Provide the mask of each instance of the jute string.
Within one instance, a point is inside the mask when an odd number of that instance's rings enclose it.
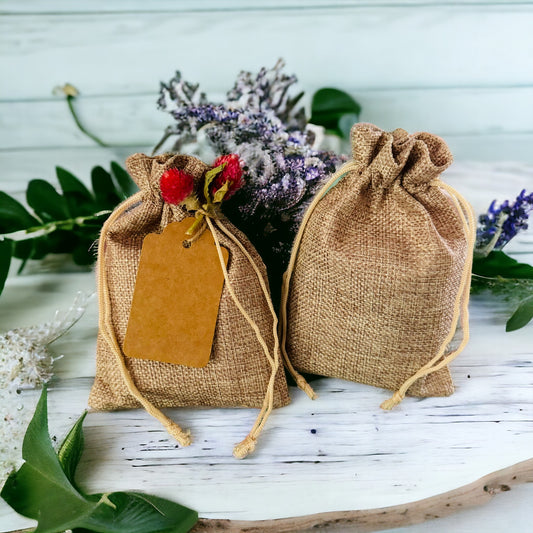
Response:
[[[402,384],[392,397],[381,404],[381,408],[389,410],[402,401],[409,387],[419,379],[439,370],[455,359],[468,343],[469,332],[468,308],[470,285],[470,278],[476,235],[476,222],[474,214],[469,204],[457,191],[447,184],[438,179],[431,182],[430,185],[440,187],[448,193],[458,212],[465,230],[468,248],[467,255],[457,296],[455,301],[452,322],[448,336],[442,344],[436,356],[423,366],[412,376]],[[316,195],[305,214],[294,243],[288,267],[283,277],[280,311],[281,351],[285,365],[295,380],[299,388],[305,391],[311,399],[316,399],[316,394],[304,378],[293,368],[286,350],[288,320],[287,319],[287,309],[291,278],[294,271],[299,249],[307,223],[316,207],[326,193],[340,179],[350,171],[359,169],[360,165],[350,160],[338,170],[326,183]],[[459,320],[461,316],[461,326],[464,333],[459,347],[444,358],[446,348],[453,339]]]
[[[442,344],[436,356],[423,366],[419,370],[403,383],[390,399],[385,400],[380,407],[388,411],[401,402],[410,386],[418,380],[446,366],[458,356],[469,341],[469,314],[468,309],[470,288],[471,272],[476,235],[476,220],[472,209],[464,197],[449,185],[437,179],[431,182],[431,186],[439,187],[447,192],[452,200],[461,218],[466,235],[468,249],[459,289],[455,300],[453,316],[449,334]],[[454,337],[459,320],[461,316],[462,338],[459,347],[444,357],[447,347]]]
[[[360,166],[353,161],[349,161],[336,172],[332,176],[315,196],[308,208],[303,218],[294,242],[288,267],[283,276],[282,284],[280,308],[281,350],[285,366],[295,381],[298,387],[302,390],[313,400],[317,398],[317,395],[309,384],[301,374],[294,368],[286,351],[287,333],[287,309],[291,278],[294,270],[299,249],[305,228],[314,210],[324,195],[343,175],[352,170],[357,170]]]
[[[226,285],[234,303],[254,331],[272,369],[263,404],[254,426],[245,439],[234,447],[233,455],[241,460],[254,450],[256,441],[264,426],[273,408],[275,380],[279,365],[279,338],[277,332],[277,317],[272,305],[269,293],[262,275],[257,264],[243,245],[222,223],[218,218],[213,218],[217,226],[224,233],[238,246],[250,263],[257,276],[273,317],[274,352],[271,357],[268,346],[260,331],[259,327],[243,307],[236,295],[230,280],[223,255],[220,242],[216,234],[212,220],[213,214],[203,210],[204,221],[191,238],[185,241],[190,247],[208,227],[212,233]],[[191,445],[192,440],[189,432],[184,430],[176,423],[165,415],[143,396],[136,386],[126,365],[124,355],[116,338],[111,317],[111,305],[104,256],[105,243],[111,224],[129,209],[142,200],[143,193],[139,192],[120,205],[107,220],[101,231],[98,263],[100,328],[105,339],[108,343],[117,358],[121,374],[129,391],[148,413],[161,422],[168,432],[183,446]]]
[[[264,426],[273,408],[275,380],[279,366],[279,352],[278,319],[271,300],[269,292],[264,279],[257,265],[249,253],[240,241],[223,224],[220,219],[214,219],[216,226],[238,246],[250,263],[254,270],[258,279],[273,319],[273,333],[274,343],[273,358],[268,353],[268,349],[265,353],[268,359],[272,369],[263,405],[254,425],[244,440],[239,443],[234,447],[233,454],[235,457],[241,459],[245,457],[255,449],[256,441]],[[234,298],[236,304],[255,331],[264,349],[262,338],[257,327],[252,325],[253,321],[249,320],[246,314]],[[207,221],[213,234],[218,251],[220,248],[216,234],[213,230],[211,220],[207,217]],[[225,278],[230,289],[225,264],[222,260],[221,265],[223,269]]]
[[[98,267],[99,321],[100,331],[115,355],[122,376],[130,394],[140,403],[149,414],[161,422],[169,434],[175,438],[182,446],[189,446],[192,441],[189,431],[185,431],[177,424],[145,398],[135,385],[125,361],[124,355],[116,337],[112,322],[111,306],[105,261],[105,248],[107,236],[113,223],[129,209],[139,202],[143,200],[143,192],[138,192],[118,206],[105,223],[101,231],[98,250]]]

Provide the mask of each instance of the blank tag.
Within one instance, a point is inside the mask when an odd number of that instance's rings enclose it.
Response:
[[[201,368],[208,364],[212,347],[220,300],[224,282],[224,276],[212,234],[208,228],[189,248],[183,247],[183,241],[189,238],[185,233],[194,221],[193,217],[169,224],[161,234],[148,234],[144,239],[134,291],[132,305],[123,350],[128,357],[147,359]],[[227,266],[229,254],[228,249],[222,248],[224,259]]]

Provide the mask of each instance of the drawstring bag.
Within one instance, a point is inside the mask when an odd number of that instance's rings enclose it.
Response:
[[[250,407],[262,409],[252,431],[234,450],[234,456],[241,458],[254,450],[256,440],[272,409],[289,404],[288,390],[283,368],[279,363],[279,346],[276,314],[271,302],[265,266],[247,238],[224,218],[220,211],[220,202],[232,181],[211,196],[209,190],[226,163],[215,170],[192,156],[166,154],[154,157],[136,154],[126,160],[127,169],[141,190],[116,208],[105,223],[100,237],[97,268],[99,300],[99,332],[97,344],[96,375],[89,399],[90,406],[98,411],[143,407],[163,424],[183,447],[191,443],[190,435],[162,413],[159,408],[183,406]],[[185,365],[147,358],[141,353],[131,357],[124,353],[130,314],[133,320],[132,300],[140,318],[134,326],[150,336],[150,328],[157,327],[156,318],[162,313],[179,327],[190,324],[189,331],[166,332],[171,348],[181,349],[186,335],[194,347],[196,329],[203,331],[206,302],[201,298],[174,316],[174,306],[183,306],[187,296],[188,284],[198,284],[194,267],[180,293],[165,295],[166,286],[154,284],[152,289],[165,297],[161,309],[150,303],[149,289],[142,298],[134,297],[140,258],[148,264],[152,257],[141,255],[141,250],[149,240],[163,235],[171,227],[176,232],[184,231],[175,223],[182,223],[191,230],[165,250],[171,255],[182,246],[193,251],[201,243],[214,259],[207,265],[198,265],[211,269],[221,279],[210,337],[205,337],[208,341],[207,361],[199,365]],[[173,173],[191,180],[183,186],[172,184],[166,196],[170,197],[185,187],[190,194],[187,200],[178,204],[163,200],[160,183]],[[158,351],[159,338],[149,338],[148,348]],[[209,278],[200,281],[201,290],[211,291]],[[182,282],[173,279],[171,263],[168,282]],[[130,340],[137,341],[135,330]],[[184,353],[193,359],[197,355]],[[152,272],[157,280],[160,273]]]
[[[355,124],[350,133],[354,158],[329,179],[307,210],[295,241],[289,266],[284,278],[281,309],[282,349],[286,364],[300,386],[313,398],[315,394],[298,372],[341,378],[397,391],[381,406],[388,410],[401,401],[406,394],[421,397],[450,395],[454,389],[447,365],[460,353],[468,341],[468,301],[476,224],[470,205],[438,176],[452,163],[452,155],[442,139],[428,133],[409,134],[400,128],[389,134],[370,124]],[[450,346],[460,319],[463,337],[457,349],[450,351]]]

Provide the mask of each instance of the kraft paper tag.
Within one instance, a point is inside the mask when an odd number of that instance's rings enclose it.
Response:
[[[144,239],[123,350],[128,357],[147,359],[195,367],[205,367],[209,361],[216,325],[220,300],[224,282],[224,276],[212,234],[208,229],[187,249],[182,242],[189,237],[185,233],[195,220],[189,218],[183,221],[171,223],[159,234],[148,234]],[[228,249],[222,248],[224,260],[227,266],[229,254]]]

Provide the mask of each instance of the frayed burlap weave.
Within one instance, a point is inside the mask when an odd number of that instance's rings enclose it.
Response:
[[[262,408],[272,368],[252,328],[241,314],[224,284],[210,360],[205,368],[194,368],[168,363],[125,357],[127,369],[136,386],[145,398],[157,407],[191,406],[244,407]],[[182,208],[163,203],[159,189],[159,182],[163,172],[170,168],[181,169],[199,179],[209,167],[194,157],[179,155],[165,155],[154,157],[137,154],[126,160],[128,170],[141,189],[139,196],[140,202],[115,220],[107,232],[107,238],[100,245],[99,261],[104,261],[111,313],[111,322],[118,344],[122,347],[125,337],[143,239],[149,233],[160,233],[168,223],[183,220],[188,214]],[[242,251],[218,226],[214,225],[220,244],[230,251],[228,275],[237,297],[259,329],[269,347],[274,346],[273,319],[255,271]],[[100,330],[97,346],[96,375],[88,403],[95,409],[104,410],[139,407],[139,403],[128,391],[117,359],[104,335]],[[273,407],[279,407],[289,403],[287,386],[282,366],[275,377]],[[266,270],[259,256],[246,237],[224,219],[224,224],[246,249],[257,265],[266,283]]]
[[[456,323],[458,297],[468,292],[466,277],[471,254],[465,228],[465,216],[454,197],[435,184],[438,177],[452,162],[451,153],[442,139],[427,133],[409,135],[403,129],[388,133],[370,124],[355,124],[351,134],[354,160],[350,170],[318,201],[303,230],[288,292],[286,350],[291,363],[299,371],[351,380],[394,390],[440,353]],[[439,396],[452,394],[454,388],[447,365],[419,379],[408,390],[408,394],[416,396]]]

